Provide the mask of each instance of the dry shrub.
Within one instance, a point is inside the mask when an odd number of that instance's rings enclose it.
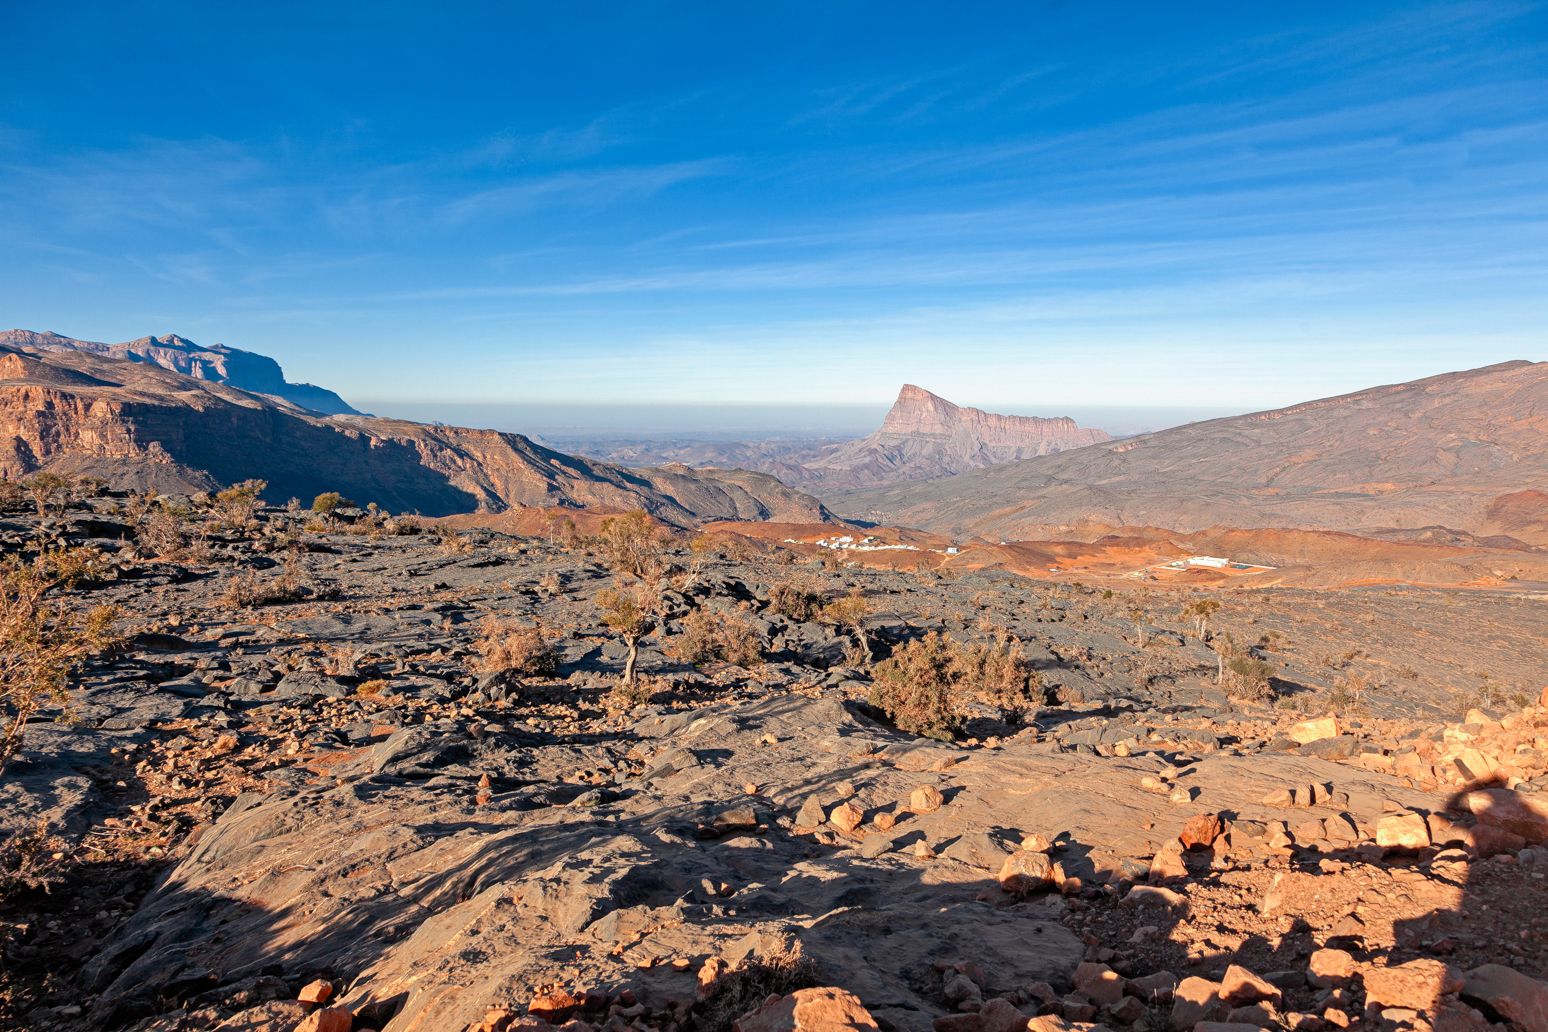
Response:
[[[378,698],[388,689],[388,682],[384,679],[377,678],[368,680],[360,684],[355,690],[355,695],[366,698]]]
[[[158,504],[147,507],[136,524],[136,551],[143,556],[169,560],[200,561],[208,558],[209,552],[203,527],[194,521],[188,511]]]
[[[12,561],[0,568],[0,666],[0,757],[0,771],[18,747],[27,721],[43,704],[53,702],[68,706],[70,677],[89,659],[114,646],[118,640],[110,628],[119,611],[113,606],[96,606],[79,613],[45,594],[54,584],[42,569]]]
[[[977,697],[985,704],[997,708],[1008,721],[1019,721],[1039,706],[1042,700],[1042,679],[1026,658],[1016,637],[1003,627],[992,627],[990,643],[963,646],[958,649],[958,675],[976,690]]]
[[[714,1032],[730,1030],[736,1021],[765,1002],[770,996],[783,996],[803,988],[811,988],[821,984],[818,966],[802,952],[799,942],[794,942],[768,954],[748,956],[725,972],[710,985],[702,1001],[702,1012],[694,1027]]]
[[[33,502],[38,516],[41,519],[60,514],[77,495],[77,485],[71,478],[51,472],[39,472],[24,480],[21,485]]]
[[[762,634],[759,628],[743,614],[729,611],[714,612],[698,607],[681,620],[681,632],[671,639],[667,651],[672,658],[695,665],[718,661],[749,668],[762,664]]]
[[[1262,701],[1274,697],[1274,692],[1270,682],[1278,670],[1274,665],[1262,659],[1249,655],[1239,655],[1225,662],[1223,684],[1226,692],[1230,697],[1252,701]]]
[[[113,560],[105,553],[92,545],[54,548],[39,555],[37,562],[39,570],[45,578],[66,587],[74,587],[80,584],[94,584],[110,579],[114,569]]]
[[[519,625],[490,615],[480,624],[480,634],[473,644],[480,657],[472,664],[476,673],[490,674],[507,673],[527,677],[553,677],[558,670],[558,656],[540,625]]]
[[[463,555],[469,553],[472,549],[472,543],[469,538],[446,526],[436,526],[435,532],[439,540],[440,550],[449,555]]]
[[[261,493],[268,487],[265,480],[249,479],[222,490],[215,495],[212,505],[218,524],[236,530],[245,530],[254,526],[254,517],[261,503]]]
[[[1006,720],[1019,720],[1041,702],[1041,680],[1025,658],[1015,637],[1001,629],[990,643],[964,645],[937,631],[904,644],[875,668],[870,702],[884,711],[901,730],[948,741],[960,731],[964,706],[974,699],[999,709]]]
[[[940,632],[931,632],[920,638],[903,644],[874,669],[870,703],[882,710],[900,730],[945,741],[954,738],[961,726],[957,684],[959,665],[956,644]]]
[[[415,515],[399,515],[387,517],[382,524],[382,531],[390,536],[410,536],[419,534],[423,532],[423,522]]]
[[[825,598],[819,585],[809,578],[797,578],[774,586],[770,594],[770,603],[774,612],[788,619],[799,622],[812,622],[822,614]]]
[[[235,574],[227,582],[225,589],[220,597],[220,602],[228,608],[249,608],[298,602],[316,596],[293,566],[287,564],[279,574],[264,575],[251,571]]]
[[[26,494],[22,488],[17,482],[7,479],[0,479],[0,512],[9,513],[20,511],[26,503]]]
[[[0,901],[21,890],[47,890],[60,881],[62,864],[68,847],[66,843],[52,832],[46,820],[40,818],[30,823],[22,823],[0,829],[0,889]]]

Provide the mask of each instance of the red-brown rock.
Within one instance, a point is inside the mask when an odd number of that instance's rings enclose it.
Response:
[[[831,987],[801,989],[782,997],[770,997],[760,1007],[739,1019],[733,1025],[734,1032],[847,1032],[851,1030],[877,1030],[878,1025],[856,996],[842,989]]]

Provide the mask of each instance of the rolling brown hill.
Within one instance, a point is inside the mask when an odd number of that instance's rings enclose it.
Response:
[[[938,480],[841,494],[829,502],[849,516],[1001,540],[1040,537],[1083,523],[1116,527],[1142,525],[1191,532],[1214,526],[1332,529],[1366,533],[1439,527],[1548,545],[1548,387],[1548,364],[1518,361],[1371,389],[1275,410],[1213,420]]]
[[[361,503],[375,501],[391,510],[437,515],[525,506],[645,509],[663,521],[681,526],[722,519],[821,521],[833,518],[818,501],[760,473],[670,467],[631,470],[551,451],[518,434],[349,415],[323,417],[283,400],[243,391],[213,380],[193,378],[150,364],[78,350],[32,351],[0,347],[0,475],[13,479],[43,468],[95,475],[115,486],[162,491],[192,491],[251,478],[267,480],[270,499],[308,498],[333,489]]]

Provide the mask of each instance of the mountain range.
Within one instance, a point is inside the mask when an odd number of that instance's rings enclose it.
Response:
[[[822,523],[833,517],[818,501],[763,474],[737,470],[693,470],[683,466],[632,469],[563,454],[515,434],[347,414],[324,416],[274,394],[245,391],[211,376],[197,377],[165,368],[160,361],[118,351],[46,346],[36,347],[12,334],[13,345],[0,346],[0,475],[14,479],[44,468],[98,477],[114,487],[187,493],[252,478],[266,480],[269,499],[308,498],[336,490],[362,504],[374,500],[394,512],[413,511],[431,515],[525,507],[643,508],[665,522],[686,527],[705,520],[775,520]]]
[[[1027,539],[1082,527],[1152,526],[1187,532],[1218,526],[1246,528],[1311,528],[1384,533],[1434,527],[1548,542],[1548,364],[1517,361],[1370,389],[1278,409],[1202,422],[920,483],[900,484],[830,496],[828,503],[847,515],[950,533],[1001,539]]]
[[[359,413],[334,392],[316,385],[286,381],[280,365],[270,357],[218,344],[206,347],[175,334],[149,336],[113,345],[70,338],[51,332],[12,330],[0,332],[0,345],[37,352],[78,352],[151,364],[196,379],[225,384],[241,390],[286,401],[301,408],[326,415]]]
[[[1073,419],[1000,415],[957,405],[916,385],[904,385],[878,430],[863,438],[844,441],[781,440],[716,442],[698,441],[641,441],[622,439],[580,444],[583,451],[626,464],[651,464],[672,461],[703,467],[735,466],[765,472],[823,497],[831,493],[937,478],[1112,440],[1103,430],[1080,427]]]

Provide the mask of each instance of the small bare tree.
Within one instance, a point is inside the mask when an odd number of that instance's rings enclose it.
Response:
[[[1210,636],[1210,623],[1212,618],[1222,607],[1220,602],[1213,598],[1200,598],[1192,601],[1182,609],[1181,615],[1193,623],[1196,635],[1201,641],[1207,641]]]
[[[822,609],[821,618],[826,622],[849,629],[854,637],[853,658],[856,665],[867,664],[871,658],[870,644],[864,623],[871,610],[870,603],[859,587],[850,590],[845,596],[827,603]]]
[[[639,646],[642,639],[654,631],[657,625],[661,603],[660,592],[644,581],[634,581],[600,591],[596,598],[605,625],[622,639],[627,651],[621,682],[626,690],[632,689],[636,678]]]
[[[37,473],[23,481],[23,486],[33,500],[39,519],[45,519],[62,511],[74,489],[74,483],[70,478],[54,473],[45,471]]]

